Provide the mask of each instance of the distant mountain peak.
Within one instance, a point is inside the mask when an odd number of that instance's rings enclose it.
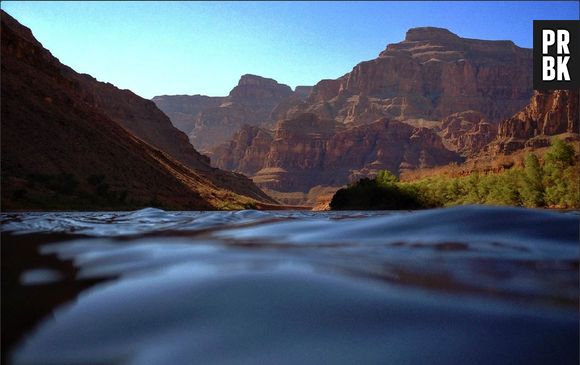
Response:
[[[445,28],[431,27],[418,27],[416,28],[412,28],[407,31],[405,39],[407,41],[419,41],[442,40],[457,40],[461,38],[454,33]]]
[[[245,74],[240,77],[239,83],[238,81],[238,86],[252,85],[261,86],[267,86],[280,84],[275,80],[270,78],[263,77],[258,75],[250,74]]]
[[[489,40],[465,38],[461,37],[445,28],[429,27],[410,28],[406,33],[405,40],[398,43],[388,44],[385,50],[378,57],[412,57],[421,62],[433,60],[437,61],[454,62],[467,58],[471,58],[475,60],[482,60],[487,59],[493,62],[499,61],[507,64],[513,63],[515,58],[519,58],[523,57],[531,59],[531,49],[522,48],[517,46],[510,40]]]
[[[251,74],[246,74],[241,76],[237,86],[230,92],[229,96],[233,101],[252,102],[252,103],[261,98],[277,98],[289,96],[292,92],[292,89],[287,85],[278,83],[277,81],[273,79]]]

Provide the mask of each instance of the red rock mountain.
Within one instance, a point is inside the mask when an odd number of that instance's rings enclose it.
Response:
[[[217,147],[214,151],[214,157],[213,164],[227,170],[236,170],[242,172],[248,176],[252,176],[257,172],[263,168],[264,162],[267,160],[273,139],[269,131],[259,127],[254,126],[244,125],[234,136],[232,140]]]
[[[565,140],[579,141],[579,110],[580,96],[578,91],[560,90],[551,91],[536,91],[527,106],[517,113],[499,124],[497,139],[490,144],[489,150],[496,153],[507,154],[526,148],[535,148],[548,146],[553,135],[561,135]]]
[[[324,118],[332,118],[340,122],[357,125],[371,122],[382,116],[401,120],[422,118],[432,120],[439,120],[451,114],[468,110],[478,111],[491,121],[498,121],[511,115],[526,105],[532,91],[532,50],[518,47],[511,41],[491,41],[462,38],[443,28],[426,27],[409,29],[403,42],[389,45],[376,59],[359,63],[351,72],[335,80],[324,80],[315,85],[307,104],[297,104],[293,112],[313,112]]]
[[[135,207],[157,205],[175,209],[214,209],[222,207],[240,207],[257,201],[228,190],[234,190],[261,200],[270,200],[247,179],[239,175],[218,170],[209,166],[207,158],[196,152],[187,142],[186,136],[172,127],[167,117],[155,107],[153,102],[143,99],[126,90],[120,90],[111,85],[98,82],[89,76],[78,74],[62,64],[34,38],[30,30],[2,11],[1,41],[2,45],[1,121],[2,125],[2,209],[56,209],[77,209]],[[227,190],[222,187],[232,182],[233,187]]]
[[[184,133],[175,128],[167,116],[157,108],[154,102],[140,97],[128,90],[120,90],[111,84],[99,82],[90,76],[76,73],[72,69],[66,68],[66,77],[78,82],[80,92],[79,96],[87,103],[99,109],[108,117],[142,140],[167,153],[180,162],[191,168],[218,187],[225,189],[263,201],[274,202],[259,189],[245,176],[227,171],[223,171],[210,166],[209,158],[195,150]]]
[[[303,191],[320,184],[342,185],[350,179],[371,175],[379,169],[388,169],[398,174],[406,170],[435,166],[459,161],[477,153],[496,138],[498,121],[510,116],[526,105],[532,93],[532,51],[515,46],[512,41],[489,41],[462,38],[445,29],[428,27],[409,29],[403,42],[388,45],[378,58],[358,64],[347,74],[335,80],[323,80],[314,86],[306,99],[284,99],[270,114],[279,122],[274,130],[246,127],[236,134],[233,140],[213,150],[210,157],[216,166],[248,174],[261,187],[289,192],[295,189]]]
[[[302,158],[301,164],[305,166],[312,161],[311,151],[302,149],[303,144],[321,142],[312,140],[311,135],[299,134],[285,140],[279,136],[285,132],[289,121],[295,124],[313,114],[320,120],[332,120],[347,129],[373,123],[383,118],[408,124],[410,129],[428,127],[435,129],[417,135],[413,141],[422,136],[429,139],[420,144],[436,146],[433,151],[425,150],[424,154],[436,157],[422,161],[401,159],[398,154],[382,157],[383,163],[397,173],[405,169],[455,161],[457,156],[449,159],[449,150],[466,158],[475,154],[495,138],[498,122],[512,115],[526,105],[532,93],[532,50],[518,47],[511,41],[491,41],[462,38],[445,29],[427,27],[410,29],[402,42],[388,45],[376,59],[359,63],[347,74],[335,80],[322,80],[310,90],[297,89],[293,95],[274,81],[246,75],[220,106],[208,108],[197,114],[190,137],[193,144],[211,157],[215,166],[248,174],[260,186],[272,188],[270,181],[280,181],[282,174],[292,180],[313,180],[300,183],[274,183],[287,191],[292,186],[313,186],[330,178],[314,177],[326,173],[319,170],[311,173],[298,172],[286,158],[278,158],[284,150],[303,151],[304,155],[294,154],[293,161]],[[357,174],[368,163],[366,155],[352,157],[359,162],[343,167],[352,170],[348,175]],[[398,148],[408,143],[407,136],[401,140],[385,139]],[[260,130],[256,144],[249,142],[248,138]],[[234,140],[222,146],[215,146],[233,136]],[[246,124],[259,128],[239,130]],[[343,178],[345,173],[326,172]],[[270,138],[272,145],[269,149],[266,145]],[[375,131],[382,135],[389,131]],[[181,121],[174,117],[174,124]],[[276,126],[276,120],[284,125]],[[362,153],[363,149],[351,153]]]

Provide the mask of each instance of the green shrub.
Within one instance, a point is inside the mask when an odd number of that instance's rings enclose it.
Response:
[[[580,208],[580,180],[578,168],[578,160],[575,155],[574,148],[568,143],[555,139],[545,157],[545,162],[543,167],[535,154],[526,155],[523,168],[514,168],[495,174],[472,173],[468,176],[454,178],[440,177],[433,177],[411,182],[399,182],[396,176],[389,171],[380,171],[375,179],[364,178],[336,192],[330,204],[331,209],[413,209],[471,204],[482,204],[536,207]]]

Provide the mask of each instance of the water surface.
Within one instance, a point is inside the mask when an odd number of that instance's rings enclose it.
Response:
[[[2,214],[3,343],[11,346],[10,364],[459,364],[578,364],[578,292],[579,215],[517,208],[464,207],[413,212],[168,212],[151,208],[133,212],[27,213]]]

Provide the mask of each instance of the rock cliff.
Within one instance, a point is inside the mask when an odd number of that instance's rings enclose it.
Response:
[[[303,100],[307,99],[312,91],[313,87],[311,86],[296,86],[294,92],[294,93],[299,99]]]
[[[481,112],[489,121],[496,122],[511,115],[526,104],[532,92],[532,50],[518,47],[511,41],[488,41],[462,38],[445,29],[427,27],[410,29],[402,42],[390,45],[375,59],[359,63],[347,74],[335,80],[323,80],[313,87],[308,103],[301,111],[314,112],[324,118],[331,117],[341,122],[359,124],[369,123],[382,116],[400,120],[420,118],[439,120],[453,113],[474,110]]]
[[[196,169],[207,169],[209,165],[209,159],[195,150],[188,140],[186,135],[174,127],[167,116],[157,108],[154,102],[140,97],[129,90],[122,90],[109,83],[99,82],[89,75],[76,73],[74,70],[66,68],[63,75],[78,85],[80,98],[88,104],[100,110],[108,117],[147,143],[166,152],[187,166]]]
[[[532,50],[517,47],[512,41],[494,41],[463,38],[443,28],[424,27],[410,29],[402,42],[388,45],[375,59],[359,63],[348,73],[336,79],[322,80],[309,90],[297,88],[294,94],[270,80],[243,78],[227,99],[218,107],[201,112],[192,134],[211,157],[214,164],[219,167],[245,173],[261,186],[273,189],[305,191],[316,185],[341,185],[349,180],[368,175],[379,169],[388,169],[396,173],[408,170],[444,164],[477,155],[494,141],[498,132],[498,123],[524,107],[532,96]],[[227,136],[233,136],[232,140],[211,149],[218,141],[225,141]],[[250,104],[268,107],[257,112]]]
[[[342,124],[330,119],[323,119],[314,114],[302,114],[296,118],[280,121],[271,137],[266,130],[247,127],[231,141],[214,150],[214,163],[221,168],[231,168],[252,177],[259,186],[279,191],[300,191],[305,192],[317,185],[338,186],[361,177],[374,175],[379,169],[388,169],[397,173],[404,170],[438,165],[461,160],[460,156],[445,148],[434,130],[426,128],[416,128],[404,123],[383,118],[371,124],[347,128]]]
[[[551,136],[565,134],[567,139],[578,140],[579,128],[579,100],[580,96],[578,91],[560,90],[553,90],[549,91],[536,91],[527,106],[517,113],[499,124],[497,139],[491,143],[489,148],[491,152],[506,154],[528,147],[535,148],[549,145]]]
[[[440,134],[444,142],[450,149],[458,152],[464,156],[472,156],[478,153],[496,137],[497,131],[497,125],[488,122],[483,114],[475,111],[467,111],[459,113],[455,113],[443,119],[440,126],[441,132]]]
[[[240,171],[249,176],[253,175],[263,167],[263,163],[267,160],[273,139],[267,130],[254,126],[245,125],[237,132],[236,132],[231,140],[215,148],[213,152],[213,164],[223,169]]]
[[[237,86],[232,89],[229,95],[229,101],[240,103],[250,106],[271,106],[292,94],[292,90],[289,86],[279,83],[272,79],[250,74],[246,74],[241,76]]]

